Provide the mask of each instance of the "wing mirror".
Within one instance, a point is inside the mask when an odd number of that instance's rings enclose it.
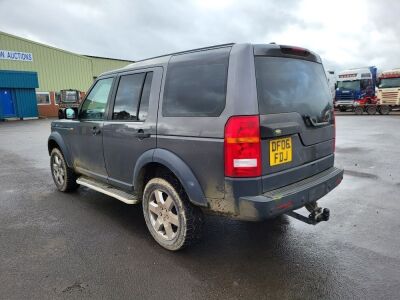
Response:
[[[67,108],[65,111],[65,118],[68,119],[76,119],[76,112],[75,110],[71,108]]]

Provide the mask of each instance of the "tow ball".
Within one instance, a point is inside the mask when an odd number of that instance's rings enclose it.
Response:
[[[286,216],[287,215],[296,219],[300,221],[304,222],[308,224],[315,225],[322,221],[328,221],[330,216],[330,210],[327,208],[320,208],[316,202],[311,202],[313,203],[310,203],[305,206],[306,208],[310,213],[308,217],[306,217],[296,212],[292,211],[286,213]]]

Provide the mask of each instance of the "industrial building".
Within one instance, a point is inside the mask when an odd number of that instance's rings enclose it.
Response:
[[[133,62],[124,60],[82,55],[60,49],[6,33],[0,31],[0,120],[9,119],[20,119],[37,118],[38,116],[51,117],[58,115],[58,95],[61,90],[77,90],[83,95],[97,76],[106,71],[123,67]]]

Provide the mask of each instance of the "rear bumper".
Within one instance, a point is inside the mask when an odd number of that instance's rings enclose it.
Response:
[[[257,221],[271,218],[302,207],[306,204],[318,200],[340,184],[343,178],[343,170],[333,167],[322,172],[298,182],[286,186],[257,196],[243,196],[235,200],[236,208],[236,213],[235,217],[242,220]]]

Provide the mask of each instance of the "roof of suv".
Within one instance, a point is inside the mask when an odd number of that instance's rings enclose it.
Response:
[[[211,46],[193,49],[166,54],[145,59],[136,61],[122,68],[106,72],[105,72],[99,76],[113,73],[125,71],[139,67],[148,66],[150,66],[164,64],[168,63],[169,60],[171,56],[176,55],[189,53],[194,52],[220,48],[225,47],[232,46],[235,44],[233,43],[225,43],[227,44],[222,44]]]
[[[211,46],[182,51],[166,54],[137,61],[119,69],[109,71],[102,74],[99,76],[105,75],[132,70],[139,67],[151,67],[151,66],[167,64],[171,56],[214,49],[231,46],[235,45],[237,43],[225,43],[227,44],[222,44]],[[254,48],[254,55],[260,55],[277,56],[277,50],[281,51],[282,48],[290,49],[294,49],[298,51],[302,51],[308,54],[308,57],[303,57],[303,59],[316,62],[321,63],[320,57],[315,53],[307,49],[297,47],[281,45],[273,43],[267,44],[260,44],[240,43],[243,45],[252,45]],[[293,55],[284,55],[289,57]]]

